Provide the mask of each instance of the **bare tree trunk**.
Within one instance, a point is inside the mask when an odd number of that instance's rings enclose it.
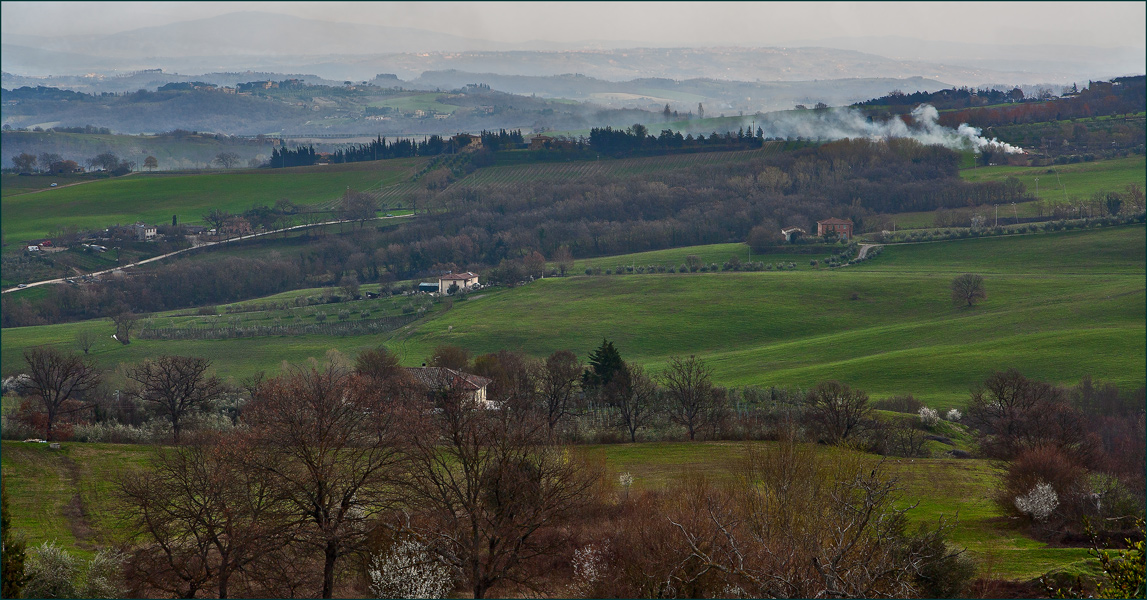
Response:
[[[336,540],[329,540],[325,549],[325,560],[323,576],[323,585],[321,597],[325,599],[332,598],[334,577],[335,564],[337,559],[338,543]]]

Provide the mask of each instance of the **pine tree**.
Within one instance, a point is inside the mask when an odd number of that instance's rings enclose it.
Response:
[[[589,355],[590,370],[585,373],[584,381],[587,386],[592,388],[603,387],[611,382],[615,374],[624,368],[624,363],[613,343],[603,338],[602,344]]]

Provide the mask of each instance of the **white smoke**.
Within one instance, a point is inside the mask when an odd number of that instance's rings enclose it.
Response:
[[[956,130],[938,124],[939,113],[932,105],[922,104],[911,112],[914,123],[911,127],[902,118],[894,117],[886,121],[869,120],[859,109],[847,108],[787,113],[783,116],[760,124],[765,137],[791,139],[798,138],[825,141],[864,138],[875,140],[893,138],[911,138],[928,145],[939,145],[956,150],[971,150],[977,153],[986,150],[1016,154],[1024,153],[1023,149],[1000,141],[996,138],[988,139],[982,136],[980,129],[962,123]]]

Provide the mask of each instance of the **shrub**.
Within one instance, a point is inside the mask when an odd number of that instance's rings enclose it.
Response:
[[[911,395],[899,395],[878,401],[872,404],[874,409],[883,410],[910,414],[917,413],[925,405]]]
[[[923,407],[918,410],[919,419],[923,425],[930,428],[936,426],[940,421],[940,416],[937,410],[927,407]]]
[[[593,270],[591,267],[587,267],[585,270],[585,275],[587,275],[588,276],[593,274]]]
[[[952,408],[945,414],[945,419],[951,422],[956,422],[960,421],[963,415],[958,409]]]
[[[44,542],[39,546],[34,547],[29,554],[26,572],[28,579],[22,593],[25,598],[75,598],[79,597],[75,582],[80,572],[79,561],[64,549],[51,542]]]
[[[208,306],[200,307],[197,311],[197,315],[217,315],[218,311],[216,306],[212,305],[213,306]]]

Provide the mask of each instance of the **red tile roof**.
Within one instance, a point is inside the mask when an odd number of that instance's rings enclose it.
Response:
[[[466,280],[478,277],[478,275],[474,273],[470,272],[455,274],[450,274],[444,275],[439,277],[439,280]]]
[[[854,224],[850,220],[846,220],[834,218],[828,218],[830,219],[823,220],[816,222],[819,224],[843,224],[850,225]]]
[[[492,381],[488,378],[478,376],[447,368],[437,367],[423,367],[419,368],[409,368],[405,369],[418,381],[431,389],[438,389],[446,387],[456,387],[469,391],[476,391],[483,388]]]

